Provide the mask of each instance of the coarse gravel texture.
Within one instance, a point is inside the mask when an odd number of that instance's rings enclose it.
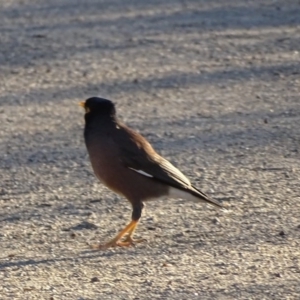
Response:
[[[300,77],[300,2],[291,0],[232,1],[168,0],[89,0],[85,1],[65,0],[7,0],[0,3],[0,246],[0,299],[74,299],[79,300],[102,299],[300,299],[300,205],[299,201]],[[180,199],[159,200],[148,203],[135,236],[146,238],[147,242],[132,248],[97,251],[90,249],[89,243],[104,242],[115,235],[130,219],[131,211],[129,203],[100,184],[93,175],[83,140],[83,111],[76,103],[96,94],[114,100],[120,117],[125,123],[143,133],[158,151],[182,170],[196,186],[227,205],[229,211],[225,213],[200,203],[190,203]]]

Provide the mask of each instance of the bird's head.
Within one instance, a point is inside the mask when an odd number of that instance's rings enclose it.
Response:
[[[115,116],[116,110],[115,112],[115,107],[112,101],[102,98],[97,97],[93,97],[79,103],[79,105],[83,107],[85,109],[86,115],[90,115],[107,116]]]

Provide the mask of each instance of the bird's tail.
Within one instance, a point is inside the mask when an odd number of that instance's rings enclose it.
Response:
[[[190,200],[195,202],[199,202],[199,200],[210,204],[219,208],[225,208],[220,202],[211,198],[199,190],[197,188],[193,187],[190,188],[185,190],[179,189],[172,187],[169,191],[169,195],[172,197],[185,199]]]
[[[191,191],[190,191],[192,195],[193,195],[210,204],[219,208],[225,208],[220,202],[208,196],[204,193],[193,186]]]

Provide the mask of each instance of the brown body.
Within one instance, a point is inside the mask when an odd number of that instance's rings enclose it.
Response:
[[[165,185],[152,179],[127,168],[119,159],[119,149],[112,137],[116,130],[118,135],[120,130],[127,134],[131,131],[121,124],[117,124],[113,127],[104,128],[99,132],[95,132],[90,130],[85,134],[86,144],[93,169],[96,176],[102,182],[109,188],[115,192],[127,198],[132,205],[133,209],[133,213],[132,218],[136,220],[140,218],[143,205],[143,201],[149,200],[168,195],[168,186]],[[154,151],[149,143],[149,150]],[[132,182],[134,186],[128,185],[128,182]],[[136,138],[139,135],[135,135]]]
[[[143,207],[143,201],[158,198],[163,196],[180,197],[196,201],[200,200],[222,208],[222,206],[219,202],[210,198],[192,185],[188,179],[176,168],[165,159],[155,152],[155,151],[145,138],[136,132],[122,124],[117,120],[113,103],[108,100],[94,97],[87,100],[82,104],[86,111],[85,119],[86,123],[84,134],[86,144],[93,169],[99,180],[112,190],[128,199],[133,206],[132,220],[115,238],[104,246],[104,248],[117,245],[121,246],[125,246],[133,244],[132,235],[139,219],[140,219]],[[122,242],[121,240],[127,234],[128,235]]]

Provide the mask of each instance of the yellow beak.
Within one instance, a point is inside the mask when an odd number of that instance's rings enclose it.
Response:
[[[84,109],[85,107],[85,101],[81,101],[80,103],[79,101],[79,106],[83,107]]]

